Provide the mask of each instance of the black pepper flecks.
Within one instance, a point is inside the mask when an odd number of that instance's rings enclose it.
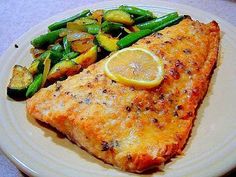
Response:
[[[92,88],[92,84],[89,82],[88,81],[87,86],[88,88]]]
[[[102,148],[102,151],[108,151],[110,148],[108,142],[104,141],[103,140],[101,144]]]
[[[160,100],[164,100],[165,97],[164,94],[161,94],[159,97]]]
[[[177,111],[174,111],[174,116],[177,117],[179,116]]]
[[[189,49],[185,49],[182,51],[186,54],[191,54],[191,50]]]
[[[121,146],[120,145],[118,140],[113,140],[111,143],[111,147],[113,148]]]
[[[185,72],[189,75],[191,75],[193,73],[189,70],[188,70]]]
[[[59,91],[62,87],[62,85],[60,83],[56,82],[56,87],[55,91]]]
[[[189,117],[193,116],[193,113],[192,112],[188,112],[187,114]]]
[[[156,32],[156,37],[159,38],[163,36],[163,34],[158,32],[157,34]]]
[[[171,68],[169,72],[172,77],[176,80],[178,80],[180,78],[180,74],[179,73],[176,69],[172,68],[172,70]]]
[[[172,42],[170,41],[165,41],[164,44],[172,44]]]
[[[183,64],[180,60],[177,60],[175,64],[175,66],[179,68],[183,68],[184,65]]]
[[[151,118],[151,122],[154,123],[158,123],[158,119],[154,118]]]
[[[177,105],[176,108],[178,110],[182,110],[183,108],[183,106],[181,105]]]
[[[105,89],[101,92],[106,93],[107,93],[107,89]]]
[[[107,141],[102,141],[101,146],[102,144],[102,151],[114,150],[113,149],[120,146],[119,141],[117,140],[113,140],[108,143]]]
[[[130,112],[131,111],[131,107],[129,106],[127,106],[126,109],[126,111]]]
[[[130,161],[132,160],[132,157],[129,153],[127,156],[127,160]]]

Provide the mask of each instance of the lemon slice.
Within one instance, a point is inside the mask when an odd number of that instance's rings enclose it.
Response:
[[[106,75],[113,80],[126,85],[131,86],[142,88],[152,88],[157,86],[160,84],[164,77],[164,67],[161,59],[150,51],[142,48],[138,48],[130,47],[131,48],[126,48],[115,53],[111,56],[109,57],[104,66],[104,70]]]

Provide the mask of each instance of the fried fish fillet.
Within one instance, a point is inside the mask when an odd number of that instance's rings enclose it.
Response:
[[[220,30],[218,24],[214,21],[208,24],[204,24],[187,18],[176,25],[165,29],[149,36],[138,41],[134,46],[146,48],[154,52],[157,56],[161,57],[164,63],[165,75],[163,82],[156,88],[149,90],[140,90],[117,83],[108,78],[104,73],[103,67],[106,59],[102,60],[97,63],[92,65],[79,74],[57,83],[41,90],[30,99],[27,100],[27,111],[30,116],[51,125],[64,134],[71,140],[95,156],[110,164],[114,165],[123,170],[134,172],[142,172],[151,168],[157,167],[176,155],[180,154],[185,144],[190,133],[199,103],[203,98],[207,90],[209,81],[217,59],[220,36]]]

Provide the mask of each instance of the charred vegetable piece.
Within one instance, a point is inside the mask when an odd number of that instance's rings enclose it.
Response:
[[[118,50],[119,48],[116,43],[119,41],[117,38],[113,38],[113,37],[107,34],[101,33],[99,33],[96,37],[97,40],[100,46],[104,48],[106,50],[111,52],[114,51]]]
[[[31,42],[32,45],[36,48],[41,48],[46,47],[51,44],[53,44],[59,37],[59,33],[63,30],[61,29],[57,30],[54,31],[50,32],[49,32],[46,34],[41,35],[38,37],[34,38]]]
[[[44,72],[43,71],[44,66],[42,60],[38,59],[35,59],[31,64],[29,68],[28,67],[29,72],[33,75],[40,73]]]
[[[83,53],[87,51],[92,47],[94,46],[93,39],[94,41],[94,35],[93,38],[86,38],[79,40],[73,41],[71,44],[71,48],[72,46],[73,51],[81,53]]]
[[[164,16],[151,20],[137,25],[137,27],[141,30],[146,29],[150,29],[152,30],[165,23],[167,23],[167,22],[172,20],[178,17],[178,13],[177,12],[173,12],[173,13],[168,14]]]
[[[91,18],[97,20],[99,25],[102,23],[103,13],[104,15],[104,10],[97,10],[93,12],[91,16]]]
[[[69,22],[71,22],[79,18],[84,17],[90,13],[90,10],[86,10],[82,11],[82,12],[75,15],[71,17],[58,22],[56,22],[48,26],[48,28],[51,32],[52,31],[62,28],[66,27],[66,24]]]
[[[27,89],[32,82],[33,82],[33,77],[32,75],[27,68],[19,65],[15,65],[13,68],[12,76],[10,80],[10,82],[7,87],[7,95],[12,98],[15,99],[21,99],[25,98],[25,96]]]
[[[61,61],[52,67],[47,77],[48,80],[57,80],[61,78],[61,77],[73,75],[79,73],[81,70],[81,66],[76,64],[74,61],[70,60],[64,60],[62,61]]]
[[[99,47],[95,46],[93,47],[85,53],[73,59],[73,61],[77,63],[78,64],[80,64],[82,68],[86,68],[90,65],[96,61],[97,57],[97,52],[98,48]]]
[[[146,30],[141,30],[137,32],[131,33],[126,36],[118,41],[117,44],[119,47],[120,48],[124,48],[129,46],[140,39],[152,33],[152,30],[148,29],[144,29]]]
[[[113,10],[109,10],[105,12],[104,19],[107,21],[111,22],[115,22],[127,25],[131,25],[135,22],[134,21],[131,17],[130,14],[127,13],[127,12],[120,10],[117,9]]]
[[[30,52],[34,58],[38,58],[41,54],[45,52],[46,51],[42,49],[32,48],[31,47]]]
[[[63,39],[63,45],[65,52],[66,53],[70,53],[71,51],[71,45],[69,41],[68,42],[66,35]]]
[[[31,97],[40,89],[43,77],[43,76],[42,74],[38,74],[34,79],[33,81],[29,86],[26,92],[26,95],[24,95],[28,98]]]
[[[66,54],[65,54],[62,59],[63,60],[69,60],[74,58],[78,56],[80,54],[75,52],[71,52]]]
[[[122,28],[120,27],[123,27],[123,24],[119,23],[110,22],[106,21],[104,21],[101,26],[103,32],[106,33],[110,33],[118,31]]]
[[[121,5],[119,8],[119,9],[124,11],[130,14],[138,16],[145,16],[154,17],[153,13],[150,11],[142,9],[137,7],[124,5]]]

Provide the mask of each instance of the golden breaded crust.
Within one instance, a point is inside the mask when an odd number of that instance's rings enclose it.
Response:
[[[70,77],[66,80],[55,84],[41,90],[27,101],[27,111],[30,116],[47,123],[54,127],[95,156],[124,170],[135,172],[142,172],[148,169],[159,166],[182,151],[190,132],[196,113],[198,105],[203,98],[207,90],[212,71],[217,59],[220,36],[220,30],[216,22],[205,24],[189,19],[185,19],[177,25],[165,29],[138,41],[134,46],[143,47],[149,49],[163,59],[165,71],[165,78],[161,85],[151,90],[139,90],[114,82],[104,75],[103,67],[106,59],[92,65],[87,69],[77,75]]]

